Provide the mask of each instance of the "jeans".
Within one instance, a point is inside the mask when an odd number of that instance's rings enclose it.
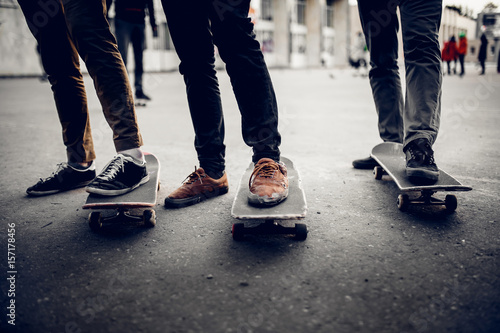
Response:
[[[132,43],[134,58],[134,86],[136,91],[143,91],[142,79],[144,70],[143,69],[143,52],[145,48],[145,24],[130,23],[119,19],[115,19],[115,33],[118,45],[118,47],[125,65],[127,65],[127,54],[130,43]]]
[[[126,70],[105,16],[105,0],[48,0],[44,1],[18,0],[29,27],[38,42],[43,66],[51,85],[62,129],[64,143],[66,147],[69,162],[89,162],[95,159],[95,155],[89,120],[87,100],[83,78],[81,73],[78,55],[83,59],[91,76],[106,119],[112,130],[115,147],[117,151],[141,147],[142,138],[138,128],[133,99]]]
[[[405,147],[410,141],[420,138],[427,138],[432,145],[435,141],[439,130],[441,107],[441,86],[442,82],[441,57],[438,35],[442,10],[442,0],[388,0],[384,1],[358,0],[358,7],[362,26],[368,48],[370,52],[370,62],[372,67],[369,74],[371,87],[378,116],[378,122],[380,137],[385,141],[403,143]],[[406,95],[404,101],[397,62],[398,52],[398,45],[397,34],[399,27],[396,11],[398,5],[400,9],[404,57],[406,73]]]
[[[180,61],[179,71],[184,77],[191,116],[195,132],[195,146],[201,167],[216,172],[224,170],[225,165],[224,122],[219,87],[214,64],[214,45],[216,45],[220,55],[225,64],[242,117],[242,131],[244,142],[253,149],[253,162],[265,157],[279,161],[281,137],[278,131],[278,110],[273,85],[258,42],[253,31],[253,25],[248,17],[250,0],[235,1],[229,0],[162,0],[171,36]]]

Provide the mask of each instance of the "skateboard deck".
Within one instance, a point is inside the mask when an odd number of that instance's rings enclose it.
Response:
[[[82,208],[94,210],[89,214],[89,225],[92,230],[99,230],[102,226],[103,222],[124,221],[143,221],[145,226],[152,227],[156,225],[156,215],[154,209],[150,208],[155,206],[157,199],[157,192],[159,189],[159,182],[160,164],[156,156],[150,153],[144,153],[145,157],[147,170],[150,178],[148,182],[142,185],[130,192],[117,196],[102,196],[94,194],[89,194],[85,203]],[[116,210],[116,215],[109,217],[105,217],[100,213],[104,210]],[[140,209],[144,209],[141,216],[133,215],[130,211],[133,209]]]
[[[299,174],[292,161],[282,156],[280,160],[286,164],[289,183],[289,193],[287,198],[282,202],[276,206],[264,207],[258,207],[250,205],[247,198],[249,191],[248,183],[254,168],[254,163],[251,163],[241,178],[232,207],[231,214],[233,218],[241,220],[260,220],[264,222],[255,227],[245,227],[244,223],[233,223],[232,234],[235,240],[242,240],[245,234],[291,234],[295,235],[296,239],[303,240],[307,237],[307,229],[306,224],[296,223],[294,227],[284,227],[277,222],[283,220],[299,220],[305,218],[307,211],[307,205],[304,191],[301,186],[301,180]]]
[[[447,211],[452,212],[457,208],[457,200],[455,195],[447,194],[444,201],[432,196],[437,192],[444,191],[448,192],[455,191],[471,191],[471,187],[463,185],[452,176],[440,169],[439,179],[436,183],[423,185],[414,183],[409,180],[405,172],[406,163],[402,144],[385,142],[378,145],[373,148],[371,155],[380,165],[374,168],[374,173],[375,179],[380,180],[385,174],[389,175],[403,193],[398,196],[397,204],[400,210],[405,210],[411,205],[444,205]],[[419,199],[410,199],[408,194],[413,192],[420,193]]]

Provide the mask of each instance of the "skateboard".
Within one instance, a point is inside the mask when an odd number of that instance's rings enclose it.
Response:
[[[135,100],[135,106],[138,107],[145,107],[147,106],[147,102],[148,100],[146,99],[138,98],[136,99]]]
[[[291,160],[281,156],[281,161],[284,162],[287,168],[289,184],[289,193],[287,198],[277,206],[261,207],[249,205],[247,196],[249,192],[249,188],[248,183],[254,168],[254,163],[251,163],[243,175],[239,184],[236,196],[233,202],[231,213],[232,217],[239,220],[257,220],[261,222],[259,225],[252,227],[245,227],[244,222],[235,223],[232,227],[232,235],[234,240],[243,240],[246,234],[258,235],[269,234],[284,234],[295,235],[295,239],[304,241],[307,237],[307,225],[300,223],[296,223],[294,227],[285,227],[277,222],[287,220],[299,220],[304,218],[307,212],[307,205],[304,191],[301,186],[301,179]]]
[[[82,208],[93,210],[89,215],[88,220],[90,228],[94,231],[101,229],[104,223],[121,221],[135,222],[142,221],[144,226],[153,228],[156,224],[156,217],[155,210],[151,207],[155,206],[157,198],[157,192],[160,186],[159,181],[160,165],[156,156],[150,153],[144,153],[148,172],[150,177],[149,181],[130,192],[117,196],[102,196],[94,194],[89,194],[85,203]],[[101,213],[106,210],[114,210],[115,214],[111,216],[105,216]],[[142,211],[142,215],[133,214],[132,210]]]
[[[385,142],[374,147],[370,155],[378,162],[379,166],[376,166],[373,171],[375,179],[380,180],[386,175],[390,176],[402,193],[397,197],[397,206],[402,211],[407,210],[410,205],[438,205],[445,206],[447,212],[451,213],[455,211],[458,205],[456,196],[452,194],[446,194],[444,201],[433,196],[436,192],[467,191],[473,190],[471,187],[463,185],[453,177],[441,169],[438,181],[429,185],[422,185],[411,182],[407,177],[405,173],[406,162],[402,144]],[[411,193],[421,194],[416,198],[409,198]]]

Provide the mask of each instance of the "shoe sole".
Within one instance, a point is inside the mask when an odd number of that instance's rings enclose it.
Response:
[[[190,206],[199,203],[208,199],[212,198],[228,193],[228,188],[221,188],[211,192],[199,194],[193,197],[182,199],[172,199],[168,197],[166,198],[164,203],[165,207],[170,208],[180,208]]]
[[[95,194],[103,196],[116,196],[124,194],[130,192],[134,190],[140,186],[148,182],[150,178],[148,173],[147,177],[142,178],[140,182],[133,186],[134,187],[124,189],[116,190],[105,190],[91,187],[87,187],[86,189],[88,193]]]
[[[249,193],[248,198],[248,202],[250,205],[260,207],[258,206],[265,207],[273,206],[277,205],[285,200],[288,196],[288,188],[282,197],[276,198],[270,198],[266,196],[264,197],[251,193]]]
[[[54,194],[58,193],[72,190],[84,187],[88,185],[92,180],[88,180],[90,181],[83,182],[76,185],[72,187],[66,189],[62,189],[47,191],[32,191],[28,192],[27,190],[27,194],[30,196],[42,196]]]

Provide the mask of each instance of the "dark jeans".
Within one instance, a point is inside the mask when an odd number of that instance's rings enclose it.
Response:
[[[195,144],[201,168],[216,171],[224,170],[225,147],[224,142],[224,122],[219,87],[214,64],[214,43],[217,47],[220,55],[226,66],[242,117],[242,132],[245,143],[253,148],[253,162],[265,157],[279,161],[281,137],[278,131],[278,110],[273,86],[259,44],[256,40],[253,30],[253,25],[248,17],[250,0],[235,1],[229,0],[162,0],[163,6],[174,45],[181,62],[179,68],[186,84],[188,101],[195,132]]]
[[[465,54],[459,54],[460,71],[460,73],[459,73],[461,76],[465,74],[465,69],[464,64]]]
[[[440,121],[442,72],[441,71],[441,57],[438,36],[442,10],[442,0],[403,0],[399,1],[389,0],[384,1],[358,0],[358,6],[360,17],[368,48],[370,52],[370,61],[372,68],[370,72],[370,82],[377,111],[380,136],[384,141],[397,142],[405,144],[417,138],[426,138],[433,144],[437,136]],[[399,5],[402,25],[403,48],[406,73],[406,97],[404,102],[397,61],[398,55],[398,45],[397,34],[399,27],[396,10]]]
[[[127,67],[127,54],[130,43],[132,43],[134,58],[134,86],[137,91],[142,91],[143,63],[143,53],[145,46],[145,24],[130,23],[119,19],[115,19],[115,34],[120,52],[125,65]]]
[[[63,140],[67,150],[68,162],[91,162],[95,157],[89,119],[86,93],[80,67],[78,55],[84,60],[91,76],[106,119],[113,131],[114,144],[117,151],[140,147],[142,140],[137,123],[134,107],[133,97],[128,80],[126,70],[105,16],[105,0],[52,0],[44,1],[18,0],[30,29],[39,44],[42,63],[51,84],[63,134]]]

